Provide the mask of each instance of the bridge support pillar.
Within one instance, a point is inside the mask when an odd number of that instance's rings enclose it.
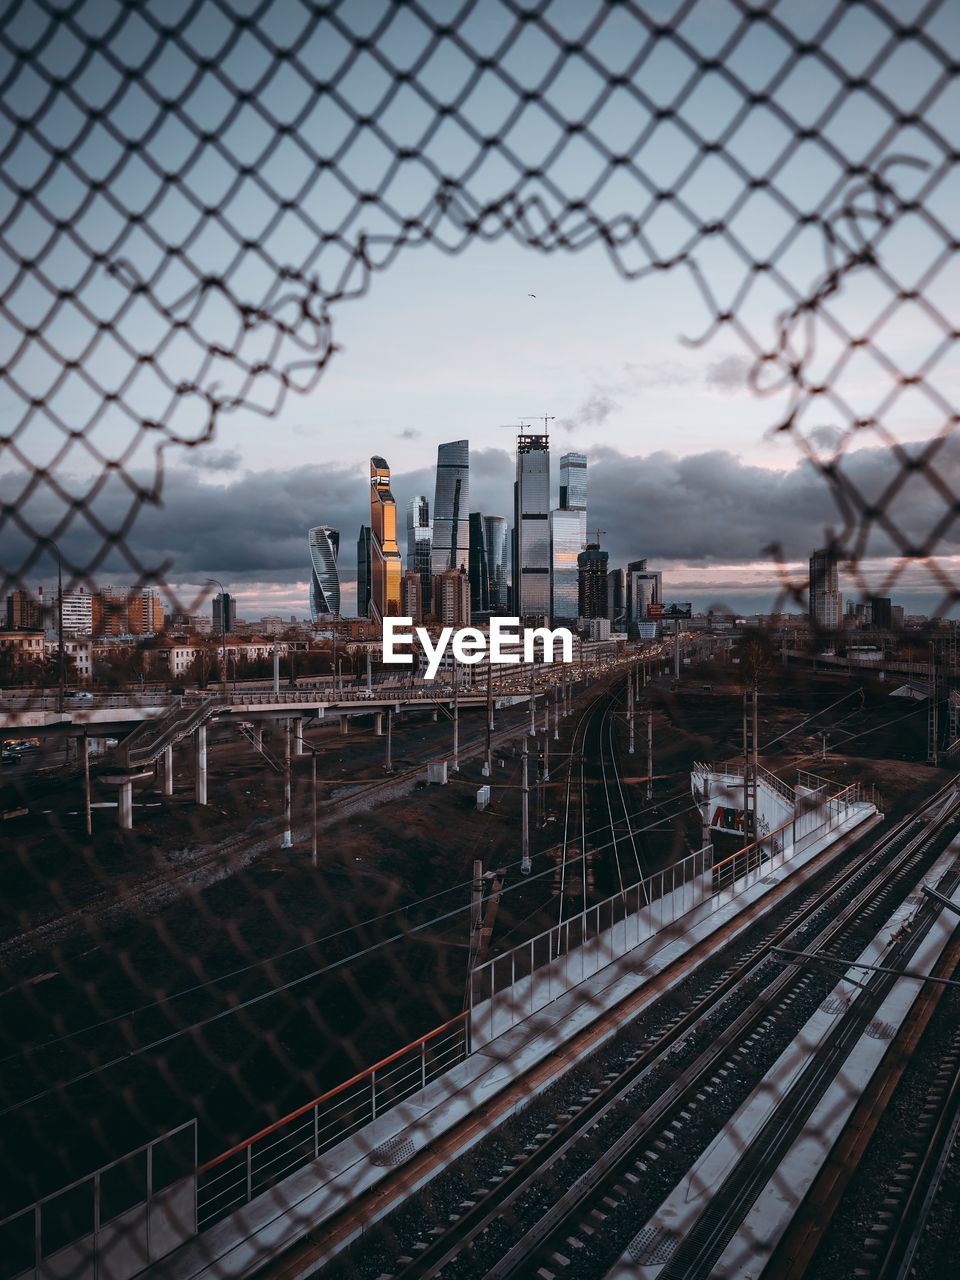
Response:
[[[293,756],[300,756],[304,754],[304,721],[302,717],[297,717],[293,723],[294,730],[293,741]]]
[[[197,804],[204,805],[208,804],[207,783],[207,726],[203,724],[196,729],[194,736],[195,746],[195,800]]]
[[[162,769],[163,779],[163,795],[170,797],[174,794],[173,755],[173,746],[169,745],[164,748]]]
[[[253,743],[255,748],[259,753],[263,748],[263,728],[262,724],[258,723],[253,726]]]
[[[438,722],[438,708],[433,708],[431,715],[432,722]]]
[[[383,711],[378,711],[373,714],[374,726],[374,732],[375,736],[383,736],[384,729],[383,726]]]
[[[349,717],[345,716],[341,716],[339,720],[339,731],[341,736],[347,736],[349,733]]]
[[[131,830],[133,826],[132,799],[132,779],[123,779],[118,785],[118,809],[119,827],[123,830]]]

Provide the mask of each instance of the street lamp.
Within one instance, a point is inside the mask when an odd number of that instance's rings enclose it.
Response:
[[[221,611],[222,662],[221,660],[222,689],[224,700],[227,700],[228,685],[227,676],[226,616],[226,593],[222,583],[217,578],[207,578],[207,583],[217,585],[220,589]]]

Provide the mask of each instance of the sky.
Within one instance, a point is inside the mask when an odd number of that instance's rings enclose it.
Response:
[[[3,110],[14,127],[0,186],[0,347],[8,377],[0,396],[0,558],[7,583],[49,581],[53,562],[36,540],[55,534],[71,572],[97,582],[161,576],[186,600],[213,574],[237,594],[242,615],[307,613],[306,529],[323,522],[341,529],[345,611],[354,592],[356,532],[365,517],[369,455],[387,457],[401,513],[415,493],[431,495],[437,443],[471,440],[471,508],[510,516],[513,439],[519,420],[548,415],[556,492],[560,454],[574,448],[590,456],[590,516],[613,565],[644,556],[664,569],[666,597],[742,609],[768,608],[775,596],[774,543],[796,580],[811,549],[836,531],[862,557],[860,587],[891,591],[911,609],[935,608],[952,569],[957,453],[950,447],[892,491],[898,471],[946,429],[960,394],[959,299],[960,181],[956,161],[960,92],[942,57],[960,43],[957,7],[932,5],[917,36],[897,39],[881,8],[783,0],[752,19],[725,0],[614,6],[597,3],[358,3],[277,6],[242,33],[212,3],[149,3],[133,14],[111,0],[90,0],[75,10],[16,5],[0,47]],[[891,587],[896,542],[924,550],[934,530],[935,567],[915,556]],[[832,466],[845,500],[839,503],[810,459]],[[903,0],[894,17],[905,22],[922,6]]]

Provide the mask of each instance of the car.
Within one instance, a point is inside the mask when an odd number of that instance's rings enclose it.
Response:
[[[92,700],[94,695],[88,691],[78,690],[67,690],[64,694],[65,699],[68,698],[78,700]]]

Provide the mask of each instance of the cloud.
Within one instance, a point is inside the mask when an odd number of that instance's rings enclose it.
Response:
[[[728,355],[708,365],[703,379],[709,388],[730,394],[746,389],[752,363],[747,357],[740,355]]]
[[[806,434],[810,442],[826,450],[835,450],[840,444],[846,434],[840,427],[833,425],[822,425],[811,428]]]
[[[696,382],[698,376],[696,370],[690,366],[667,359],[658,361],[636,362],[627,362],[623,365],[624,381],[613,385],[609,388],[616,393],[654,388],[686,386]]]
[[[613,567],[643,556],[662,566],[702,568],[702,582],[714,580],[728,598],[736,598],[737,565],[744,565],[740,590],[750,590],[750,566],[771,562],[766,548],[778,541],[786,558],[801,563],[823,539],[825,527],[841,528],[838,506],[823,477],[808,462],[783,470],[761,467],[722,449],[681,457],[663,450],[638,457],[605,446],[590,452],[588,526],[608,530],[602,541]],[[308,575],[307,529],[324,522],[340,530],[343,581],[354,579],[359,526],[369,521],[366,478],[355,468],[328,464],[223,476],[215,482],[194,467],[171,468],[165,478],[162,507],[143,506],[126,542],[149,568],[169,562],[171,580],[196,583],[213,574],[238,588],[244,583],[302,584]],[[885,510],[909,540],[921,546],[943,516],[947,505],[920,471],[911,472],[899,487],[890,488],[899,466],[888,449],[868,447],[845,456],[840,469],[853,505],[885,502]],[[492,448],[471,451],[470,509],[512,518],[513,451]],[[420,492],[434,500],[434,470],[427,467],[392,474],[401,550],[405,552],[405,520],[408,501]],[[21,505],[21,514],[35,530],[53,529],[64,508],[54,492],[44,486]],[[121,529],[131,498],[126,486],[118,482],[99,491],[93,500],[96,516],[107,528]],[[79,516],[60,540],[67,560],[86,564],[103,543]],[[939,478],[960,493],[960,440],[950,438],[935,456]],[[4,563],[14,571],[30,552],[31,542],[8,521],[3,530]],[[129,581],[134,575],[118,551],[102,567],[102,577]],[[11,471],[0,477],[0,499],[14,503],[23,475]],[[936,548],[939,553],[960,554],[960,523],[948,527]],[[865,549],[866,556],[890,555],[891,543],[879,532]],[[558,480],[558,448],[553,459],[554,502]],[[28,574],[49,573],[48,561]]]
[[[397,438],[401,439],[410,440],[418,439],[423,433],[417,429],[411,427],[407,427],[399,433]]]
[[[184,460],[187,465],[200,470],[213,472],[232,471],[240,470],[242,466],[242,455],[238,449],[212,449],[201,447],[197,447],[186,451]]]
[[[610,416],[621,407],[605,390],[595,389],[591,394],[577,409],[572,416],[558,419],[558,426],[568,432],[584,426],[602,426]]]

